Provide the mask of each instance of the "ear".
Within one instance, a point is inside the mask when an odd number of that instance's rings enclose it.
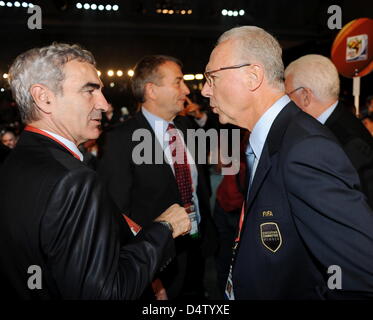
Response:
[[[49,88],[41,84],[33,84],[30,89],[30,93],[38,109],[45,113],[49,114],[51,113],[51,109],[52,107],[51,102],[54,98],[54,96],[53,92],[51,92]]]
[[[254,91],[259,88],[263,81],[264,77],[264,70],[262,66],[258,65],[253,65],[246,68],[246,73],[248,85],[250,90],[253,91]]]
[[[146,100],[151,99],[149,100],[153,100],[157,98],[157,89],[155,84],[153,83],[146,83],[144,89],[144,95]]]
[[[303,107],[306,108],[311,104],[312,99],[313,95],[312,91],[308,88],[304,88],[302,91],[301,95],[302,99]]]

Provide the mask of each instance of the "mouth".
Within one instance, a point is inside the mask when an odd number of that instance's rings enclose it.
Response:
[[[97,118],[95,119],[90,119],[90,121],[95,122],[99,125],[101,124],[101,118]]]

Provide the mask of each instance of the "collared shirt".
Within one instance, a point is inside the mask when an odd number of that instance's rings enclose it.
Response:
[[[338,100],[334,103],[323,112],[317,119],[320,123],[325,124],[325,123],[335,109],[338,103]]]
[[[171,154],[169,146],[169,141],[170,139],[167,130],[169,123],[175,124],[173,122],[169,122],[155,115],[150,112],[144,107],[142,107],[142,112],[152,128],[159,143],[162,147],[165,155],[165,157],[173,172],[175,175],[174,167],[173,167]],[[192,180],[192,188],[193,192],[192,195],[198,219],[198,224],[200,221],[200,216],[198,198],[196,193],[198,182],[198,173],[196,165],[188,149],[186,147],[187,154],[187,158],[190,168]],[[181,140],[185,147],[184,140],[182,137]]]
[[[279,99],[263,114],[255,125],[250,135],[249,142],[253,150],[255,157],[253,168],[251,175],[251,181],[252,181],[256,171],[260,158],[267,136],[274,121],[277,116],[286,105],[290,102],[290,99],[286,94]]]
[[[52,136],[59,141],[64,145],[70,150],[79,156],[80,161],[83,161],[83,156],[82,154],[76,145],[71,141],[57,134],[46,130],[40,129],[40,130],[45,132]]]

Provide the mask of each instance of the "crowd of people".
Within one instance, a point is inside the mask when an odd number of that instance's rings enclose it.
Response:
[[[131,82],[131,89],[137,104],[136,112],[130,117],[126,112],[119,117],[102,92],[103,83],[98,76],[94,56],[79,46],[58,43],[24,52],[15,59],[9,71],[9,83],[25,128],[19,136],[11,129],[1,130],[0,199],[0,265],[3,296],[27,299],[127,299],[184,301],[208,299],[205,277],[207,259],[214,257],[217,274],[216,282],[221,298],[233,300],[254,299],[364,299],[373,297],[373,144],[372,132],[373,97],[367,98],[367,107],[358,118],[339,101],[340,88],[338,71],[329,58],[314,54],[301,57],[284,68],[281,47],[272,35],[259,27],[245,26],[231,29],[220,36],[207,64],[202,95],[209,100],[209,111],[188,98],[190,90],[183,80],[182,61],[165,55],[146,55],[137,62]],[[217,164],[211,161],[212,149],[235,148],[220,141],[207,147],[196,138],[192,144],[189,132],[218,132],[223,128],[229,131],[239,130],[239,140],[232,140],[240,149],[236,172],[224,176],[216,191],[212,189],[210,179],[211,166],[221,173],[227,165],[220,156]],[[40,286],[30,287],[29,266],[40,266]],[[342,272],[341,281],[330,285],[328,269],[337,265]],[[211,206],[210,199],[216,192],[216,202]]]

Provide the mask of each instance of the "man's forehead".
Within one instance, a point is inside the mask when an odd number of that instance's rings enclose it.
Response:
[[[102,86],[102,81],[98,76],[96,68],[91,64],[87,62],[83,62],[76,60],[71,60],[65,64],[64,69],[65,77],[65,81],[84,82],[96,83]]]
[[[182,78],[183,76],[182,70],[181,69],[179,65],[172,61],[166,61],[166,62],[159,66],[159,71],[162,75],[164,77],[169,77],[175,79]]]
[[[206,71],[214,70],[215,69],[226,66],[230,64],[233,64],[234,56],[231,49],[232,43],[232,41],[227,40],[217,45],[213,50],[210,56],[209,62],[208,63],[206,67]]]

